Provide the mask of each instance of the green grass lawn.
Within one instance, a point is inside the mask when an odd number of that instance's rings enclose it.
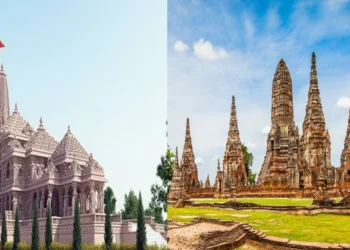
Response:
[[[323,242],[334,243],[350,243],[350,216],[322,214],[312,216],[296,215],[269,212],[255,211],[238,211],[218,209],[196,208],[178,208],[168,207],[168,219],[175,220],[181,222],[190,222],[196,217],[219,218],[223,220],[229,220],[250,223],[255,229],[263,231],[268,235],[286,238],[299,241]]]
[[[312,204],[312,199],[300,199],[280,198],[238,198],[235,200],[242,202],[253,203],[262,205],[275,206],[308,206]],[[224,203],[233,199],[195,199],[193,200],[197,203],[211,203],[209,204],[218,203]],[[335,199],[336,203],[340,201],[340,199]]]

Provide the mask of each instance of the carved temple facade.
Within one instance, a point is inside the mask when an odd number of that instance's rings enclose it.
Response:
[[[10,114],[7,77],[2,65],[0,71],[0,109],[1,113],[0,120],[0,215],[4,208],[7,219],[9,240],[11,240],[14,220],[14,212],[18,206],[21,229],[21,240],[30,242],[33,211],[33,203],[37,202],[40,231],[44,232],[46,209],[51,206],[53,221],[53,241],[72,241],[74,203],[77,199],[80,205],[83,242],[96,243],[102,243],[104,239],[104,185],[106,181],[103,168],[92,156],[87,153],[69,128],[59,143],[45,130],[42,118],[38,129],[33,129],[28,122],[21,116],[16,103],[14,111]],[[136,232],[132,232],[132,227],[128,221],[122,221],[120,214],[112,215],[112,225],[115,236],[114,241],[118,240],[133,243],[136,239]],[[150,222],[161,233],[165,231],[150,218]],[[45,239],[40,237],[41,242]]]
[[[187,185],[184,178],[173,179],[173,184],[182,190],[182,197],[199,197],[203,196],[222,197],[249,196],[266,197],[308,197],[312,196],[312,191],[318,188],[321,184],[327,186],[331,196],[340,196],[345,189],[350,189],[350,111],[347,131],[341,158],[341,165],[337,168],[331,165],[331,142],[322,107],[318,82],[315,53],[312,53],[308,98],[301,136],[299,133],[299,129],[295,123],[294,115],[292,79],[286,63],[282,58],[278,64],[273,78],[272,87],[271,128],[267,137],[266,148],[266,153],[256,184],[249,183],[241,147],[236,111],[235,98],[232,99],[230,124],[226,148],[222,163],[224,168],[220,169],[220,160],[218,160],[217,173],[214,186],[210,188],[204,187],[202,191],[180,188]],[[179,167],[177,174],[181,176],[182,169]]]

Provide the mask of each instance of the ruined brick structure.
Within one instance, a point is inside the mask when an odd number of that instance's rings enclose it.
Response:
[[[344,143],[344,147],[341,156],[341,166],[339,172],[338,170],[339,176],[339,184],[341,188],[343,188],[350,189],[350,109],[349,111],[348,124]]]
[[[182,169],[184,178],[184,187],[186,190],[193,189],[197,189],[201,187],[200,182],[198,178],[198,171],[197,166],[195,162],[195,158],[193,150],[191,135],[190,128],[190,123],[189,118],[187,118],[186,125],[186,131],[184,147],[182,154],[182,160],[180,164],[180,169]]]
[[[184,178],[185,174],[179,164],[178,152],[178,148],[176,147],[175,159],[174,164],[172,182],[169,192],[168,197],[169,200],[175,200],[179,198],[184,199],[182,198],[186,198],[185,196],[186,194],[184,189],[185,185]]]
[[[265,158],[261,170],[259,174],[257,183],[265,188],[270,188],[295,186],[294,180],[296,173],[297,165],[298,145],[299,133],[294,121],[293,101],[292,84],[292,80],[287,65],[282,58],[278,64],[278,65],[274,75],[272,87],[271,127],[267,140],[267,148]]]
[[[205,188],[210,188],[211,187],[210,182],[209,175],[208,173],[207,177],[204,187]]]
[[[314,52],[312,55],[312,62],[310,76],[310,83],[308,95],[308,102],[306,108],[306,113],[303,125],[303,133],[300,139],[299,152],[299,164],[298,168],[299,174],[299,179],[295,181],[299,183],[298,188],[307,190],[309,189],[313,189],[318,185],[316,180],[324,180],[325,184],[331,187],[335,185],[335,168],[331,166],[331,144],[328,130],[327,130],[320,97],[320,92],[318,86],[318,82],[316,66],[316,57]]]
[[[257,181],[257,185],[253,185],[247,181],[247,175],[243,158],[236,114],[235,97],[232,98],[230,125],[223,161],[223,169],[220,171],[220,162],[218,161],[217,173],[215,181],[215,187],[212,191],[212,197],[252,196],[265,197],[309,197],[314,196],[314,190],[320,190],[321,186],[327,188],[330,196],[338,196],[350,188],[350,112],[343,151],[341,155],[341,165],[338,169],[331,165],[331,145],[330,136],[326,126],[325,118],[323,113],[318,84],[315,53],[312,53],[309,89],[302,134],[299,137],[299,130],[294,121],[292,81],[291,75],[285,62],[282,58],[278,64],[273,78],[272,87],[271,128],[267,138],[266,153]],[[209,189],[204,190],[203,195],[209,196]],[[196,191],[196,197],[201,194]],[[191,156],[193,154],[191,143]]]
[[[224,188],[224,174],[222,170],[220,168],[220,159],[218,159],[217,171],[216,175],[215,182],[214,186],[216,191],[215,197],[220,197]]]
[[[103,168],[82,146],[69,128],[59,143],[45,129],[42,118],[37,129],[33,129],[27,121],[22,117],[16,104],[13,113],[9,115],[9,100],[6,74],[2,65],[0,71],[0,107],[1,111],[0,124],[0,214],[5,210],[7,221],[9,240],[13,237],[14,213],[18,207],[21,232],[21,241],[30,242],[33,211],[32,210],[35,201],[38,206],[39,230],[44,233],[46,209],[51,205],[53,232],[53,241],[72,241],[74,204],[77,199],[79,201],[81,214],[82,240],[88,243],[102,243],[104,239],[104,185],[106,181]],[[116,235],[121,242],[127,242],[131,243],[136,241],[136,234],[128,221],[122,221],[120,214],[112,215],[113,238],[116,242]],[[40,241],[44,241],[44,237],[40,237]]]
[[[243,154],[241,145],[240,134],[239,134],[237,118],[236,111],[235,97],[233,95],[232,97],[231,112],[227,142],[226,143],[226,148],[223,159],[223,174],[225,189],[227,190],[229,187],[234,193],[238,187],[244,186],[247,182],[247,176]]]

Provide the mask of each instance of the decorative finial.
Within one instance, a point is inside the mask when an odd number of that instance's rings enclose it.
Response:
[[[189,118],[187,118],[186,123],[186,135],[190,135],[190,122]]]
[[[19,114],[18,109],[17,103],[15,103],[15,109],[13,113],[14,114]]]
[[[43,121],[42,117],[40,117],[40,121],[39,130],[44,130]]]
[[[70,127],[70,125],[68,125],[68,132],[71,132]]]
[[[4,66],[2,62],[1,67],[1,71],[4,71]]]
[[[316,64],[316,57],[315,52],[312,52],[312,57],[311,74],[310,72],[311,76],[310,75],[311,79],[317,79],[317,75]]]
[[[220,171],[220,159],[218,157],[218,161],[217,170]]]

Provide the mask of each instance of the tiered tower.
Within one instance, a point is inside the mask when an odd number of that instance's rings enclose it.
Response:
[[[10,114],[9,101],[8,87],[7,82],[7,77],[2,64],[0,67],[0,127],[2,127],[5,123]]]
[[[190,123],[189,118],[187,118],[186,125],[186,131],[184,147],[182,155],[182,159],[180,167],[184,173],[184,177],[185,187],[186,190],[200,188],[200,183],[198,179],[198,170],[195,161],[195,157],[194,155],[192,143],[190,129]]]
[[[207,178],[205,182],[205,186],[203,187],[207,188],[210,188],[211,187],[210,182],[209,175],[208,173]]]
[[[224,189],[224,177],[223,179],[224,174],[222,170],[220,168],[220,159],[218,159],[217,171],[215,180],[215,184],[214,185],[216,190],[215,191],[215,195],[213,195],[217,198],[219,198],[221,197],[221,193]]]
[[[172,181],[168,196],[168,200],[176,200],[182,198],[185,194],[184,185],[184,181],[183,177],[184,177],[183,172],[179,165],[178,154],[178,148],[176,147],[175,159],[174,163],[174,167]]]
[[[349,111],[348,124],[346,134],[344,143],[344,147],[341,156],[341,167],[342,173],[340,177],[340,185],[341,187],[349,189],[350,187],[350,109]]]
[[[293,187],[297,186],[297,153],[299,133],[294,121],[293,103],[292,80],[287,66],[283,59],[281,59],[278,64],[273,78],[272,95],[271,120],[272,125],[267,140],[267,150],[261,170],[258,177],[258,185],[259,185],[265,188],[276,188]]]
[[[318,82],[316,66],[316,58],[315,53],[312,53],[312,59],[310,77],[310,83],[308,95],[308,102],[306,108],[306,113],[303,125],[303,133],[300,140],[299,153],[299,178],[300,188],[310,189],[316,187],[318,179],[324,181],[328,185],[335,184],[335,171],[331,164],[331,147],[330,137],[326,125],[321,102],[320,93],[318,86]]]
[[[226,144],[226,148],[223,159],[223,165],[224,185],[226,189],[229,188],[235,191],[237,187],[244,186],[247,182],[247,176],[240,138],[236,113],[235,97],[233,95],[232,97],[231,113],[230,122],[228,136]]]

